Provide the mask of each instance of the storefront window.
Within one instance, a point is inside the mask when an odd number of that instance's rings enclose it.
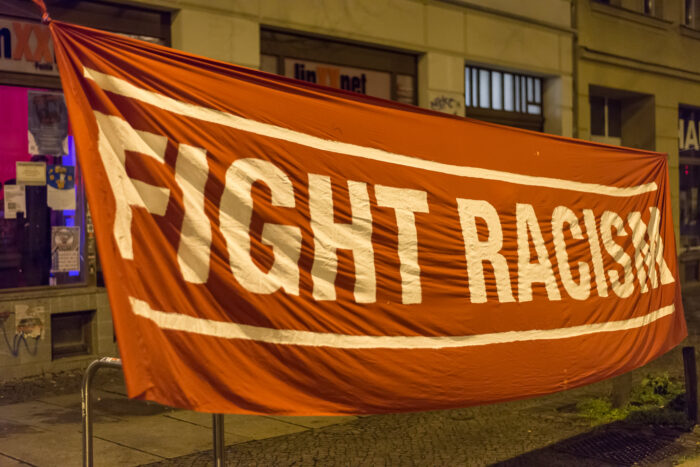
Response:
[[[700,108],[685,106],[679,106],[679,181],[680,237],[681,241],[680,250],[686,280],[700,280],[700,212],[698,199],[700,186],[700,139],[698,133],[700,121]]]
[[[417,58],[414,54],[345,42],[331,38],[312,37],[280,31],[262,29],[261,34],[261,70],[317,84],[408,104],[416,104],[416,76]]]
[[[41,286],[58,286],[85,282],[85,205],[81,176],[77,163],[74,144],[70,131],[63,95],[59,91],[0,85],[0,210],[0,289]]]

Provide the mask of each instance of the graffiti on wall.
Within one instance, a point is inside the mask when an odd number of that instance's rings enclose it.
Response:
[[[432,93],[431,91],[429,104],[431,109],[442,112],[455,115],[464,115],[464,111],[463,96],[456,93]]]
[[[0,328],[4,337],[4,341],[10,353],[14,357],[18,357],[23,349],[30,355],[33,356],[37,354],[40,339],[44,338],[45,320],[45,310],[43,306],[37,306],[31,307],[25,304],[15,304],[13,311],[5,309],[0,311]],[[14,327],[10,323],[14,317]]]

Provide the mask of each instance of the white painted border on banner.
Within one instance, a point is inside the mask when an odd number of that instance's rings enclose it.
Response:
[[[284,329],[276,329],[200,318],[178,313],[153,310],[148,302],[132,297],[128,297],[134,314],[152,321],[161,329],[179,331],[227,339],[241,339],[271,344],[350,349],[435,349],[469,347],[529,341],[565,339],[606,332],[624,331],[644,327],[675,312],[675,304],[667,305],[642,316],[623,320],[543,330],[538,329],[458,336],[381,336],[351,335]]]
[[[104,90],[113,93],[149,104],[169,112],[229,127],[234,129],[289,142],[324,151],[439,173],[468,178],[489,180],[520,185],[550,188],[617,197],[631,197],[658,190],[657,184],[652,182],[630,187],[620,187],[546,177],[533,176],[501,171],[442,163],[343,142],[329,140],[270,124],[255,121],[218,110],[183,102],[136,86],[120,78],[85,67],[83,71],[85,77],[92,80]]]

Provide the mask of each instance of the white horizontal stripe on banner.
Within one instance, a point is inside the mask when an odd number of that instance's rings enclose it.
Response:
[[[629,187],[618,187],[553,178],[533,176],[487,169],[447,164],[389,152],[384,150],[336,141],[328,140],[285,128],[248,119],[225,112],[180,101],[136,86],[122,79],[84,67],[84,76],[98,84],[102,89],[125,97],[135,99],[173,113],[217,124],[263,136],[282,140],[324,151],[446,174],[463,177],[497,181],[521,185],[552,188],[617,197],[630,197],[658,190],[655,182]]]
[[[240,339],[272,344],[351,349],[434,349],[467,347],[528,341],[563,339],[599,333],[621,331],[644,327],[674,312],[676,307],[672,304],[639,317],[623,320],[545,330],[512,331],[477,335],[455,336],[365,336],[315,332],[285,329],[275,329],[213,320],[176,313],[153,310],[147,302],[133,297],[129,297],[134,314],[153,321],[160,329],[179,331],[227,339]]]

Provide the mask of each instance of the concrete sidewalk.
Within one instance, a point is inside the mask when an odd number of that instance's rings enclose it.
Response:
[[[643,443],[652,446],[656,440],[659,447],[653,454],[654,459],[663,459],[662,463],[639,461],[643,465],[670,465],[684,461],[690,466],[700,466],[700,426],[691,432],[671,431],[668,441],[660,440],[656,432],[648,434],[643,427],[609,426],[601,441],[598,431],[571,410],[583,397],[610,394],[612,382],[608,380],[596,384],[539,398],[447,411],[362,417],[295,417],[225,415],[225,439],[230,465],[339,465],[492,465],[551,465],[582,466],[621,465],[580,455],[584,447],[610,446],[612,453],[626,452]],[[164,407],[157,404],[127,399],[121,375],[104,369],[104,378],[96,378],[94,386],[94,458],[96,466],[133,466],[153,463],[170,467],[211,465],[212,415]],[[25,465],[44,466],[80,466],[82,461],[81,404],[79,391],[80,371],[63,378],[59,392],[50,384],[58,375],[47,376],[43,381],[14,384],[12,394],[21,396],[10,400],[0,384],[0,467]],[[680,347],[634,372],[638,378],[646,374],[684,374]],[[690,336],[682,345],[693,345],[700,350],[700,293],[685,296]],[[35,386],[43,389],[34,393]]]
[[[615,462],[620,454],[632,455],[639,465],[671,465],[686,461],[688,466],[699,465],[700,431],[686,432],[671,429],[653,430],[644,427],[615,424],[594,429],[570,409],[581,398],[608,391],[610,385],[609,381],[540,398],[454,410],[360,417],[295,417],[225,415],[225,439],[229,465],[332,466],[363,465],[492,465],[515,466],[548,465],[598,467],[630,464]],[[212,416],[128,399],[120,377],[96,384],[93,392],[94,422],[94,458],[96,466],[126,466],[151,465],[174,467],[212,466]],[[78,466],[82,463],[81,402],[79,393],[75,391],[62,395],[43,396],[0,406],[0,466]],[[678,360],[678,350],[655,364],[661,369]],[[591,453],[591,447],[611,449],[607,454]]]
[[[212,449],[212,415],[169,408],[153,403],[131,400],[126,397],[123,384],[113,384],[93,390],[94,411],[93,440],[95,466],[134,466],[161,461]],[[45,397],[32,401],[0,406],[0,466],[79,466],[82,461],[81,399],[79,393]],[[297,433],[316,428],[352,421],[357,417],[298,417],[225,415],[225,441],[227,445]]]

